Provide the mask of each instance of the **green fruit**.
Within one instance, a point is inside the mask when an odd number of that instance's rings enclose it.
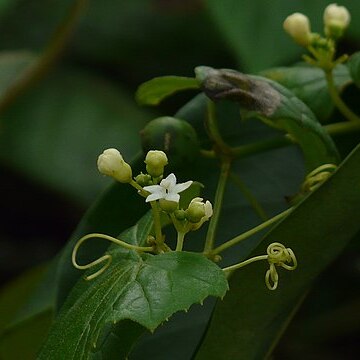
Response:
[[[161,150],[165,152],[169,159],[169,165],[176,168],[182,165],[190,163],[199,155],[199,144],[196,132],[189,123],[183,120],[172,117],[160,117],[149,122],[141,132],[141,138],[143,151],[146,153],[151,150]]]

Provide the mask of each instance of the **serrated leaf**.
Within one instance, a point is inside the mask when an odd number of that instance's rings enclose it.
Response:
[[[299,302],[317,277],[342,251],[346,245],[360,230],[360,224],[358,217],[360,210],[360,146],[358,146],[339,168],[330,179],[308,197],[286,218],[267,234],[258,247],[253,251],[252,256],[265,253],[268,245],[273,242],[280,242],[293,250],[298,260],[298,268],[294,271],[279,271],[280,284],[277,290],[272,292],[266,289],[264,282],[264,274],[267,266],[263,264],[252,264],[233,274],[230,283],[231,290],[222,303],[219,302],[214,313],[209,330],[199,352],[196,357],[197,360],[228,359],[262,359],[266,358],[290,320]]]
[[[304,62],[291,67],[279,67],[270,69],[263,71],[260,75],[275,81],[279,83],[290,90],[312,110],[318,119],[325,120],[330,117],[334,109],[334,104],[333,104],[328,91],[326,79],[323,70],[312,66],[308,66]],[[348,68],[344,65],[341,64],[336,66],[333,72],[334,82],[338,91],[341,93],[346,86],[351,83],[351,79]]]
[[[247,75],[238,72],[234,70],[224,69],[217,70],[209,67],[202,66],[195,69],[197,77],[201,83],[201,87],[207,96],[214,101],[223,100],[231,100],[239,103],[241,112],[244,118],[258,118],[268,125],[277,129],[282,130],[289,134],[294,141],[299,144],[304,154],[307,171],[309,172],[322,164],[329,163],[337,164],[339,161],[339,156],[336,148],[331,138],[322,127],[310,109],[289,90],[276,82],[259,76]]]
[[[136,99],[139,104],[144,105],[158,105],[161,101],[170,96],[180,91],[186,90],[197,89],[200,87],[196,79],[194,78],[175,76],[164,76],[162,77],[157,77],[140,85],[136,93]]]
[[[356,85],[359,87],[360,87],[360,52],[355,52],[350,58],[347,64],[348,66],[351,77]]]
[[[182,252],[172,252],[158,255],[140,254],[114,246],[107,252],[112,255],[112,263],[105,273],[90,282],[81,279],[72,291],[56,321],[40,354],[39,359],[88,359],[92,352],[98,351],[112,326],[126,320],[131,320],[152,331],[175,312],[188,309],[192,304],[201,302],[210,295],[219,297],[223,297],[227,290],[227,281],[221,269],[202,255],[194,253]],[[130,243],[143,244],[150,230],[152,223],[147,215],[141,222],[120,237]],[[126,340],[131,344],[139,335],[139,331],[135,328],[134,339]],[[132,347],[124,345],[127,350]]]

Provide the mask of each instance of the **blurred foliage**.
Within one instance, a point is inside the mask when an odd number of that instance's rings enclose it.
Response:
[[[139,84],[155,76],[166,75],[194,76],[193,69],[199,65],[230,68],[236,67],[245,72],[257,72],[271,67],[288,65],[299,60],[300,49],[292,44],[282,29],[282,21],[291,12],[302,11],[310,17],[314,30],[321,31],[322,10],[329,1],[245,0],[89,0],[59,56],[52,62],[2,109],[0,115],[0,177],[2,193],[0,232],[1,281],[5,282],[19,273],[26,266],[50,259],[64,244],[85,210],[110,183],[97,174],[95,163],[97,155],[106,147],[117,147],[139,170],[142,165],[137,156],[141,150],[139,132],[149,120],[160,115],[173,115],[189,98],[186,93],[165,101],[157,110],[138,107],[134,99],[134,91]],[[128,199],[130,191],[116,184],[102,194],[84,217],[65,249],[41,281],[42,269],[31,270],[5,287],[0,295],[1,324],[0,359],[32,359],[40,346],[54,315],[58,311],[68,292],[80,275],[71,266],[68,256],[75,241],[82,234],[93,231],[104,231],[115,236],[135,222],[146,210],[140,201]],[[309,359],[351,359],[360,340],[359,314],[359,235],[344,254],[317,282],[275,353],[275,359],[300,359],[306,353]],[[26,76],[31,62],[40,59],[62,21],[67,15],[74,0],[1,0],[0,5],[0,104],[10,87]],[[268,214],[275,214],[287,206],[283,197],[295,194],[303,174],[302,158],[297,150],[291,147],[239,160],[234,170],[256,195]],[[187,317],[181,314],[155,332],[153,337],[144,337],[134,350],[134,359],[141,359],[145,348],[153,359],[186,359],[191,357],[206,328],[214,303],[206,302],[204,308],[191,308]],[[230,183],[222,216],[220,242],[257,224],[260,220],[234,185]],[[333,122],[340,115],[332,107],[323,91],[325,85],[305,89],[300,79],[292,77],[291,68],[274,68],[269,76],[287,86],[290,78],[295,91],[318,116],[322,110],[327,121]],[[273,136],[276,132],[256,123],[239,124],[237,110],[225,103],[221,110],[221,131],[229,142],[249,142],[258,138]],[[218,168],[207,160],[196,159],[192,170],[182,169],[180,175],[182,179],[192,178],[207,184],[203,195],[211,199],[214,193]],[[354,20],[342,45],[342,49],[351,53],[360,47],[360,29],[355,20],[360,18],[360,1],[344,0],[340,4],[348,7]],[[202,141],[206,145],[199,101],[192,100],[176,116],[192,123]],[[343,157],[358,143],[358,134],[339,137],[336,142]],[[259,236],[237,247],[244,259],[260,241]],[[358,107],[358,93],[353,94],[352,86],[343,93],[346,100]],[[89,258],[104,252],[104,245],[95,245],[89,249]],[[339,88],[345,86],[348,74],[344,70],[337,79]],[[238,254],[224,254],[225,264],[238,259]],[[354,57],[350,72],[358,74],[358,57]],[[194,241],[194,249],[203,237],[202,232]],[[15,344],[20,337],[24,347],[20,349]],[[304,77],[315,77],[304,68]],[[124,204],[131,204],[124,213]]]

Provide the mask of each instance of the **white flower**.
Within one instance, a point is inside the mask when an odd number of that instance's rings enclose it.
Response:
[[[293,38],[295,42],[305,47],[309,45],[311,40],[311,34],[310,23],[308,17],[301,13],[294,13],[287,17],[284,22],[283,25],[284,30]]]
[[[180,198],[179,193],[185,190],[191,186],[192,181],[188,181],[184,183],[176,184],[176,176],[172,173],[161,181],[159,185],[155,185],[145,186],[143,189],[151,193],[146,197],[146,202],[155,201],[153,200],[163,199],[175,202],[179,202]]]
[[[129,164],[126,163],[118,150],[113,148],[109,148],[111,149],[107,149],[98,157],[97,164],[99,172],[104,175],[112,177],[118,181],[122,183],[129,183],[132,179],[132,170]]]

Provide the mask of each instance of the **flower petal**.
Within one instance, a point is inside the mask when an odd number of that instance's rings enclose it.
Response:
[[[158,193],[153,193],[148,196],[147,195],[146,202],[154,201],[165,197],[164,196],[162,193],[156,192]]]
[[[168,193],[170,194],[166,194],[166,196],[164,198],[165,200],[177,202],[178,203],[180,199],[180,196],[178,194],[174,193]]]
[[[165,180],[169,186],[170,189],[175,186],[176,186],[176,180],[177,182],[176,176],[172,173],[168,175],[165,179],[160,182],[163,182]]]
[[[146,186],[143,188],[146,192],[147,191],[151,193],[156,193],[158,192],[163,193],[164,191],[163,187],[159,185],[148,185],[150,186]]]
[[[194,181],[186,181],[188,182],[176,184],[171,190],[171,193],[179,193],[185,190],[190,187],[193,182]]]

